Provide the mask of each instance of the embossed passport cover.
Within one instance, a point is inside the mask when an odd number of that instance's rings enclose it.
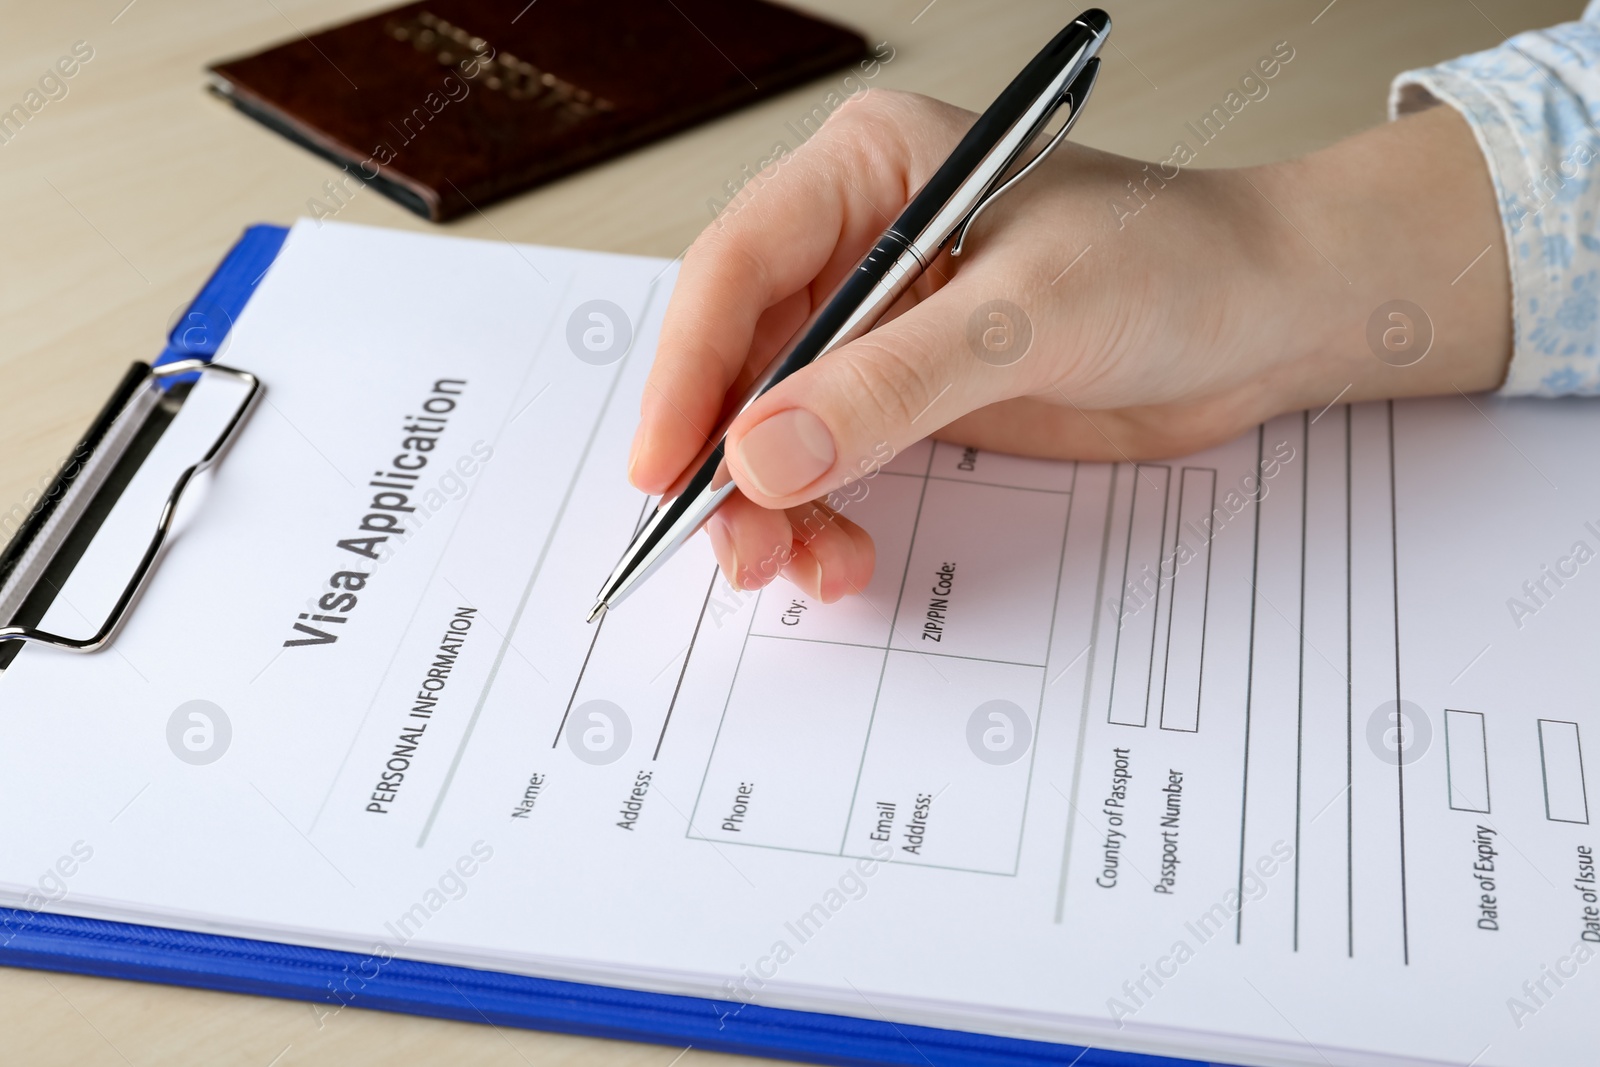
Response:
[[[248,115],[346,170],[417,213],[438,222],[449,219],[793,86],[864,57],[867,46],[857,33],[763,0],[427,0],[354,21],[210,68],[211,88]]]

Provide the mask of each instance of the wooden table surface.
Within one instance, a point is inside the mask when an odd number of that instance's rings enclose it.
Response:
[[[0,111],[19,101],[57,59],[85,41],[94,56],[0,154],[0,515],[44,485],[128,364],[158,353],[164,333],[243,226],[260,220],[284,224],[308,213],[335,169],[240,116],[202,91],[204,65],[375,9],[367,0],[71,0],[24,4],[12,0],[0,68]],[[1277,42],[1289,41],[1296,58],[1203,153],[1198,165],[1223,166],[1294,156],[1384,120],[1388,81],[1399,71],[1498,44],[1508,34],[1577,17],[1581,0],[1142,0],[1102,0],[1117,25],[1095,99],[1075,137],[1098,148],[1158,159]],[[0,968],[0,1062],[93,1066],[128,1064],[356,1065],[467,1061],[486,1067],[522,1064],[693,1067],[716,1054],[349,1010],[327,1017],[303,1003]],[[338,213],[341,221],[672,257],[710,220],[707,202],[779,140],[794,148],[789,127],[838,86],[836,75],[439,229],[366,189]],[[801,4],[854,26],[895,50],[873,85],[925,92],[979,110],[1077,7],[1033,0],[807,0]]]

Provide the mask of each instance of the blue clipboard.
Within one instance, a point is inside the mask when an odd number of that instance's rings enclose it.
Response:
[[[0,907],[0,965],[119,978],[302,1000],[338,1008],[357,1007],[466,1021],[837,1065],[904,1065],[910,1067],[1198,1067],[1191,1061],[706,999],[560,981],[397,959],[380,962],[362,954]],[[156,365],[217,355],[231,326],[281,249],[289,230],[259,224],[247,229],[175,326]]]

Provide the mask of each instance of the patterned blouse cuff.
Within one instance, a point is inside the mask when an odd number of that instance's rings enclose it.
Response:
[[[1513,358],[1499,392],[1508,395],[1600,394],[1600,360],[1596,359],[1598,332],[1594,316],[1596,266],[1600,264],[1600,242],[1578,231],[1580,213],[1587,216],[1581,225],[1590,230],[1593,217],[1584,212],[1588,180],[1561,176],[1574,161],[1564,158],[1557,140],[1564,131],[1548,127],[1550,83],[1522,76],[1503,77],[1507,47],[1424,70],[1406,72],[1393,81],[1389,109],[1393,118],[1441,103],[1454,107],[1467,121],[1486,160],[1499,203],[1512,288]],[[1594,161],[1584,138],[1581,142],[1584,168]]]

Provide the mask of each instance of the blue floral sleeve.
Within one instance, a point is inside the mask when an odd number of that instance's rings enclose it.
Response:
[[[1513,288],[1514,352],[1502,393],[1514,395],[1600,395],[1600,237],[1597,233],[1600,187],[1595,181],[1600,151],[1600,0],[1592,0],[1580,21],[1516,35],[1500,47],[1400,75],[1391,87],[1390,112],[1394,117],[1441,102],[1454,107],[1467,119],[1487,160],[1500,203]]]

